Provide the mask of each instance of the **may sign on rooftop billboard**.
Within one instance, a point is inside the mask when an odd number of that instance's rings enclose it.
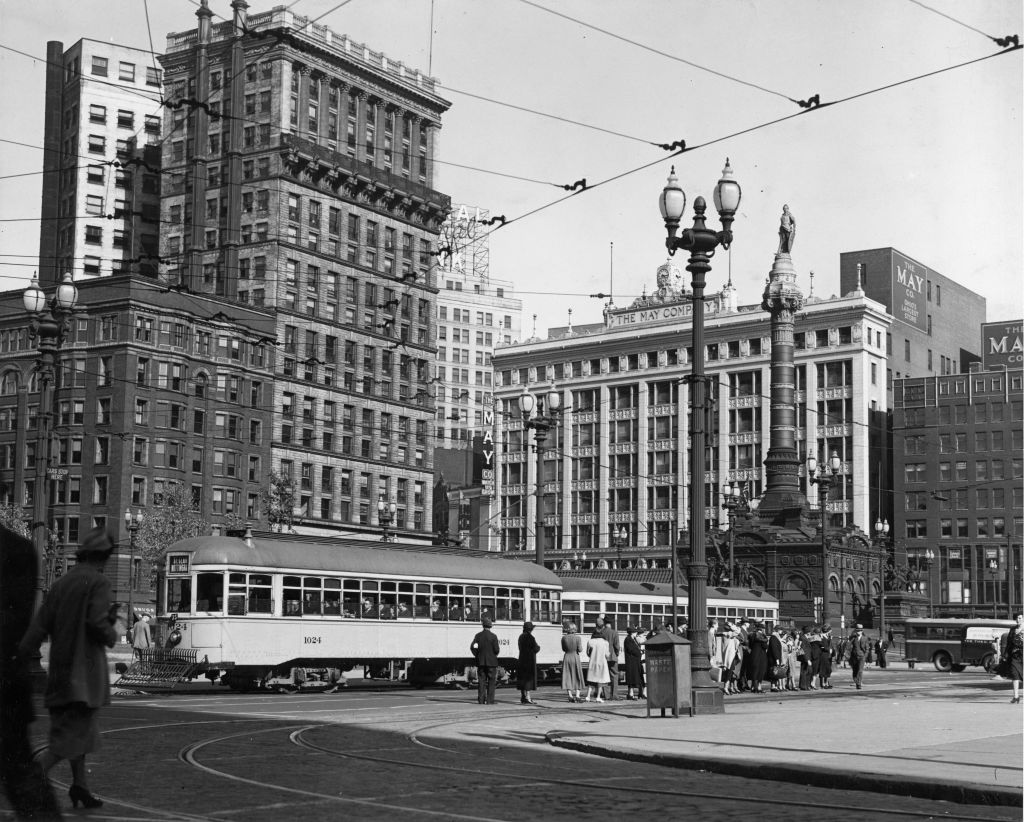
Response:
[[[896,252],[892,251],[892,290],[891,311],[895,318],[922,331],[927,331],[926,291],[930,273],[926,267]]]
[[[1024,362],[1024,339],[1022,339],[1022,320],[1005,322],[982,323],[982,357],[985,370],[989,370],[996,365],[1019,368]]]

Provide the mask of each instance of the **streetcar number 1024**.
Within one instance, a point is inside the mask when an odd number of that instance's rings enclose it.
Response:
[[[321,636],[304,636],[304,644],[308,645],[313,644],[321,644]]]

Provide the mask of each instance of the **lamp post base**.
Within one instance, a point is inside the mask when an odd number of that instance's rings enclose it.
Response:
[[[699,669],[692,671],[691,694],[691,716],[717,714],[724,714],[725,710],[723,690],[711,679],[709,671]]]

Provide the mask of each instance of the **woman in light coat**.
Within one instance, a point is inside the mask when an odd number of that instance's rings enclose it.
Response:
[[[589,663],[587,673],[587,694],[584,701],[591,702],[591,692],[596,690],[596,702],[604,702],[603,696],[604,686],[610,683],[610,678],[607,659],[610,650],[608,642],[599,630],[595,630],[587,644]]]
[[[563,652],[562,673],[562,688],[566,691],[570,702],[582,702],[581,692],[585,685],[585,678],[580,654],[583,650],[583,639],[577,632],[576,624],[568,621],[561,642]]]
[[[722,635],[722,678],[724,685],[724,694],[730,694],[737,693],[736,677],[740,662],[739,652],[740,646],[738,632],[735,625],[729,623]]]

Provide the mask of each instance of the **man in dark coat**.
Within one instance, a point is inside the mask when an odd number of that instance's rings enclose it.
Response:
[[[31,681],[26,658],[18,657],[18,644],[31,622],[36,584],[37,560],[32,542],[0,525],[0,780],[17,818],[46,820],[62,818],[53,793],[39,765],[33,761],[29,739],[29,724],[34,720]]]
[[[777,676],[775,672],[777,668],[785,663],[781,633],[781,628],[777,623],[773,628],[771,635],[768,642],[768,672],[772,691],[782,690],[785,680],[785,675]],[[782,682],[780,685],[780,678]]]
[[[489,617],[484,617],[481,622],[482,630],[476,634],[471,644],[470,649],[478,669],[478,704],[494,704],[497,679],[497,670],[499,662],[500,644],[495,634],[491,631],[492,621]]]
[[[862,624],[857,624],[850,641],[850,661],[855,688],[860,690],[862,686],[863,671],[867,657],[871,648],[870,641],[864,636]]]

